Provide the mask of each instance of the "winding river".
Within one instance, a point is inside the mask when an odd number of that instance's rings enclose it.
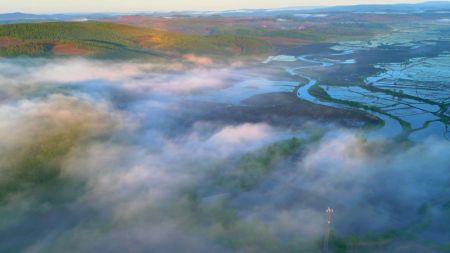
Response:
[[[327,68],[332,66],[335,64],[350,64],[354,62],[348,60],[344,61],[340,61],[334,60],[333,62],[329,62],[317,60],[308,59],[308,55],[304,55],[297,57],[298,60],[311,65],[307,65],[299,67],[286,68],[286,72],[292,75],[300,77],[306,80],[307,82],[300,85],[297,91],[297,96],[301,99],[317,104],[338,108],[345,109],[356,109],[346,105],[329,101],[324,101],[319,99],[315,97],[309,93],[309,89],[316,85],[318,81],[312,78],[301,73],[301,69],[310,68],[314,67]],[[364,110],[374,116],[380,118],[384,122],[383,126],[366,134],[366,137],[370,138],[373,137],[395,137],[401,135],[403,131],[401,124],[396,120],[384,114],[379,113],[374,111]],[[350,54],[347,51],[346,54]]]

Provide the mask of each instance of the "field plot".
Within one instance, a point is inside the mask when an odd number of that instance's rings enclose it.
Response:
[[[329,45],[328,50],[314,51],[308,55],[308,48],[296,50],[306,54],[302,55],[289,55],[273,56],[264,62],[286,68],[289,74],[308,80],[305,84],[302,80],[298,92],[298,97],[315,103],[342,108],[351,108],[365,111],[383,119],[385,124],[389,121],[397,121],[401,126],[403,130],[402,136],[414,140],[418,140],[431,136],[437,136],[449,138],[449,120],[448,113],[450,101],[450,56],[446,53],[450,50],[449,38],[442,32],[443,26],[421,26],[408,28],[398,27],[388,36],[380,35],[369,41],[350,41]],[[389,123],[389,128],[393,130],[395,124]],[[297,61],[291,60],[295,56]]]

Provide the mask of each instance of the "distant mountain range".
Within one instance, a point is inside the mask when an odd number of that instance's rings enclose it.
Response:
[[[17,12],[15,13],[10,13],[0,14],[0,22],[6,23],[10,22],[23,21],[36,21],[47,20],[70,21],[75,21],[80,20],[78,21],[88,20],[99,19],[118,16],[122,14],[110,13],[94,13],[82,14],[78,13],[68,14],[33,14]]]
[[[450,1],[433,1],[431,2],[425,2],[413,4],[376,4],[358,5],[340,6],[320,8],[315,9],[314,11],[330,12],[347,11],[369,12],[390,11],[431,11],[446,10],[450,10]]]
[[[271,9],[252,9],[231,11],[215,13],[216,15],[233,16],[270,16],[289,15],[301,13],[321,13],[344,12],[413,12],[444,11],[450,11],[450,1],[435,1],[433,2],[427,2],[412,4],[376,4],[354,5],[341,6],[323,7],[295,7]]]
[[[450,11],[450,1],[436,1],[432,2],[427,2],[412,4],[374,4],[322,7],[313,6],[309,7],[293,7],[270,9],[246,9],[222,11],[191,11],[169,12],[151,12],[129,13],[82,13],[60,14],[45,14],[11,13],[0,14],[0,22],[4,23],[24,21],[36,21],[49,20],[72,21],[95,20],[109,18],[124,15],[168,16],[210,16],[214,15],[227,16],[274,16],[289,15],[303,13],[321,13],[344,12],[418,12],[441,11]]]

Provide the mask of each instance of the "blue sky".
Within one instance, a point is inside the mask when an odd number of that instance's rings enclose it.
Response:
[[[294,6],[344,5],[354,4],[383,3],[414,3],[422,1],[406,0],[401,1],[395,0],[297,0],[0,0],[0,12],[32,12],[36,13],[49,12],[125,12],[148,11],[208,10],[219,10],[249,8],[270,8]]]

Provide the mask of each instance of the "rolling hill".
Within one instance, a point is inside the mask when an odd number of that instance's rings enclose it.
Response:
[[[270,50],[270,45],[266,42],[253,38],[243,36],[227,35],[208,36],[178,33],[161,30],[104,22],[53,22],[12,24],[0,25],[0,56],[18,56],[22,55],[33,56],[78,55],[86,55],[100,57],[128,57],[151,56],[162,56],[192,53],[203,55],[250,55],[266,53]]]

